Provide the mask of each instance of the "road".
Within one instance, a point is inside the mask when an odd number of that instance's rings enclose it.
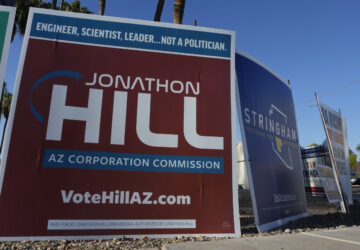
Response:
[[[360,249],[360,226],[353,226],[351,227],[341,228],[333,230],[320,230],[307,232],[295,233],[281,234],[269,236],[249,237],[248,238],[242,237],[222,240],[201,242],[189,242],[170,244],[162,248],[162,250],[179,250],[192,249],[196,250],[215,249],[229,249],[256,250],[254,249],[285,250],[322,249],[338,250],[339,249],[356,250]],[[360,205],[360,185],[353,185],[353,197]]]
[[[168,245],[161,249],[176,250],[191,249],[195,250],[216,249],[230,249],[253,250],[257,249],[280,250],[285,250],[289,249],[293,250],[314,249],[323,249],[336,250],[340,249],[355,250],[360,249],[360,227],[350,227],[341,229],[307,232],[292,234],[286,234],[271,236],[244,238],[237,238],[224,240],[201,242],[188,242]]]

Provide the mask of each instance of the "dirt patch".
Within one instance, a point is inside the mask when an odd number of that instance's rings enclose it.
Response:
[[[254,218],[251,205],[251,199],[249,194],[243,194],[247,192],[243,190],[239,192],[240,201],[239,199],[240,211],[241,231],[243,237],[250,237],[262,235],[272,235],[282,233],[289,233],[309,231],[324,229],[332,229],[353,226],[360,226],[360,205],[355,201],[353,205],[349,207],[349,214],[345,215],[341,213],[338,204],[333,203],[329,204],[325,196],[306,196],[307,204],[307,211],[309,216],[289,223],[285,225],[265,233],[259,234],[254,223]]]

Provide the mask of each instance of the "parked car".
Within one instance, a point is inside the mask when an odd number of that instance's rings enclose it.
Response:
[[[355,185],[360,183],[360,181],[359,177],[358,177],[356,172],[352,170],[350,172],[350,180],[352,185]]]

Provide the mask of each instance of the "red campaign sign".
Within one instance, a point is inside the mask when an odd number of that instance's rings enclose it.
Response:
[[[233,33],[208,29],[159,24],[113,18],[71,14],[45,10],[32,10],[29,19],[30,24],[24,42],[6,141],[1,173],[2,181],[0,201],[0,236],[4,239],[106,238],[122,235],[160,235],[164,237],[172,235],[240,235],[240,229],[237,204],[237,185],[234,170],[234,112]],[[175,41],[172,47],[166,42],[170,35]]]

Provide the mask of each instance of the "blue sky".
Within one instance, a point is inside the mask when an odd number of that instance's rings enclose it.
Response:
[[[305,0],[299,1],[277,0],[243,0],[239,1],[229,0],[188,0],[186,3],[183,24],[193,25],[196,18],[198,26],[232,30],[236,31],[236,48],[251,55],[271,68],[286,80],[290,80],[293,90],[300,141],[301,146],[307,146],[313,142],[320,143],[325,139],[325,135],[318,110],[315,104],[314,92],[317,92],[321,101],[336,110],[340,109],[342,114],[347,120],[349,146],[353,151],[360,142],[359,124],[360,90],[360,34],[359,30],[360,18],[359,12],[360,6],[360,1],[356,0]],[[105,15],[146,20],[152,20],[156,9],[157,0],[107,0]],[[9,85],[8,89],[12,92],[16,74],[17,66],[23,39],[17,36],[10,48],[7,71],[5,79]],[[173,0],[165,0],[161,22],[173,22]],[[81,2],[95,13],[98,13],[98,1],[86,1]],[[241,140],[240,134],[237,140]]]

